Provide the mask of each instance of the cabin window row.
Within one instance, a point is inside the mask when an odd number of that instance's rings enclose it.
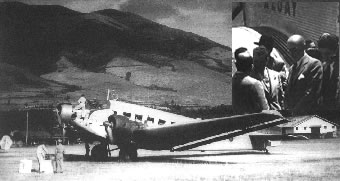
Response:
[[[135,117],[135,121],[142,121],[143,119],[143,115],[140,115],[136,114]],[[158,125],[163,125],[167,122],[165,120],[161,119],[158,120]],[[150,121],[150,122],[154,123],[155,119],[151,117],[148,116],[146,120],[146,121]],[[129,118],[131,118],[131,113],[123,112],[123,115]],[[173,121],[172,124],[174,123]]]

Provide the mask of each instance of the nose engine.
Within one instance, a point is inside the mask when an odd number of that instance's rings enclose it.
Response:
[[[58,112],[57,113],[58,117],[59,115],[60,121],[65,123],[71,121],[73,117],[73,109],[71,104],[59,104],[57,107]]]

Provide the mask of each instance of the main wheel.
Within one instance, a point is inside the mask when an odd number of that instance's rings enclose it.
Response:
[[[136,161],[137,159],[137,147],[136,149],[135,145],[131,145],[128,150],[128,154],[131,161]]]
[[[136,161],[137,159],[137,149],[135,145],[131,144],[127,145],[125,145],[120,147],[119,156],[119,161]]]
[[[119,160],[119,161],[123,161],[123,162],[128,160],[128,156],[127,152],[125,148],[120,148],[119,153],[119,158],[118,156]]]
[[[108,156],[108,154],[107,150],[106,145],[102,144],[98,144],[100,145],[96,145],[92,148],[91,153],[91,157],[93,160],[100,161],[106,160]]]

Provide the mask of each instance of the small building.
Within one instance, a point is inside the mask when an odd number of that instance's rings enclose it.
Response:
[[[297,117],[293,120],[287,123],[280,125],[282,129],[282,134],[285,135],[301,135],[306,136],[310,138],[322,138],[333,137],[337,137],[337,127],[338,125],[329,121],[328,120],[315,115],[311,116],[305,116]]]

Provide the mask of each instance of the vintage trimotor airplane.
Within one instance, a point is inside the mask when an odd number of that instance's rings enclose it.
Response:
[[[137,149],[160,150],[181,151],[190,149],[227,139],[231,141],[234,137],[255,131],[267,128],[287,122],[278,111],[265,111],[258,113],[202,120],[199,120],[151,108],[125,102],[119,101],[112,91],[108,90],[107,103],[108,109],[92,110],[85,110],[85,114],[80,110],[75,110],[71,104],[59,104],[57,113],[61,122],[72,125],[98,137],[102,144],[94,146],[91,152],[91,156],[95,158],[105,158],[108,154],[108,144],[117,145],[119,152],[119,159],[124,160],[128,159],[133,160],[137,160]],[[251,137],[252,148],[258,150],[266,150],[267,140],[264,136]]]

